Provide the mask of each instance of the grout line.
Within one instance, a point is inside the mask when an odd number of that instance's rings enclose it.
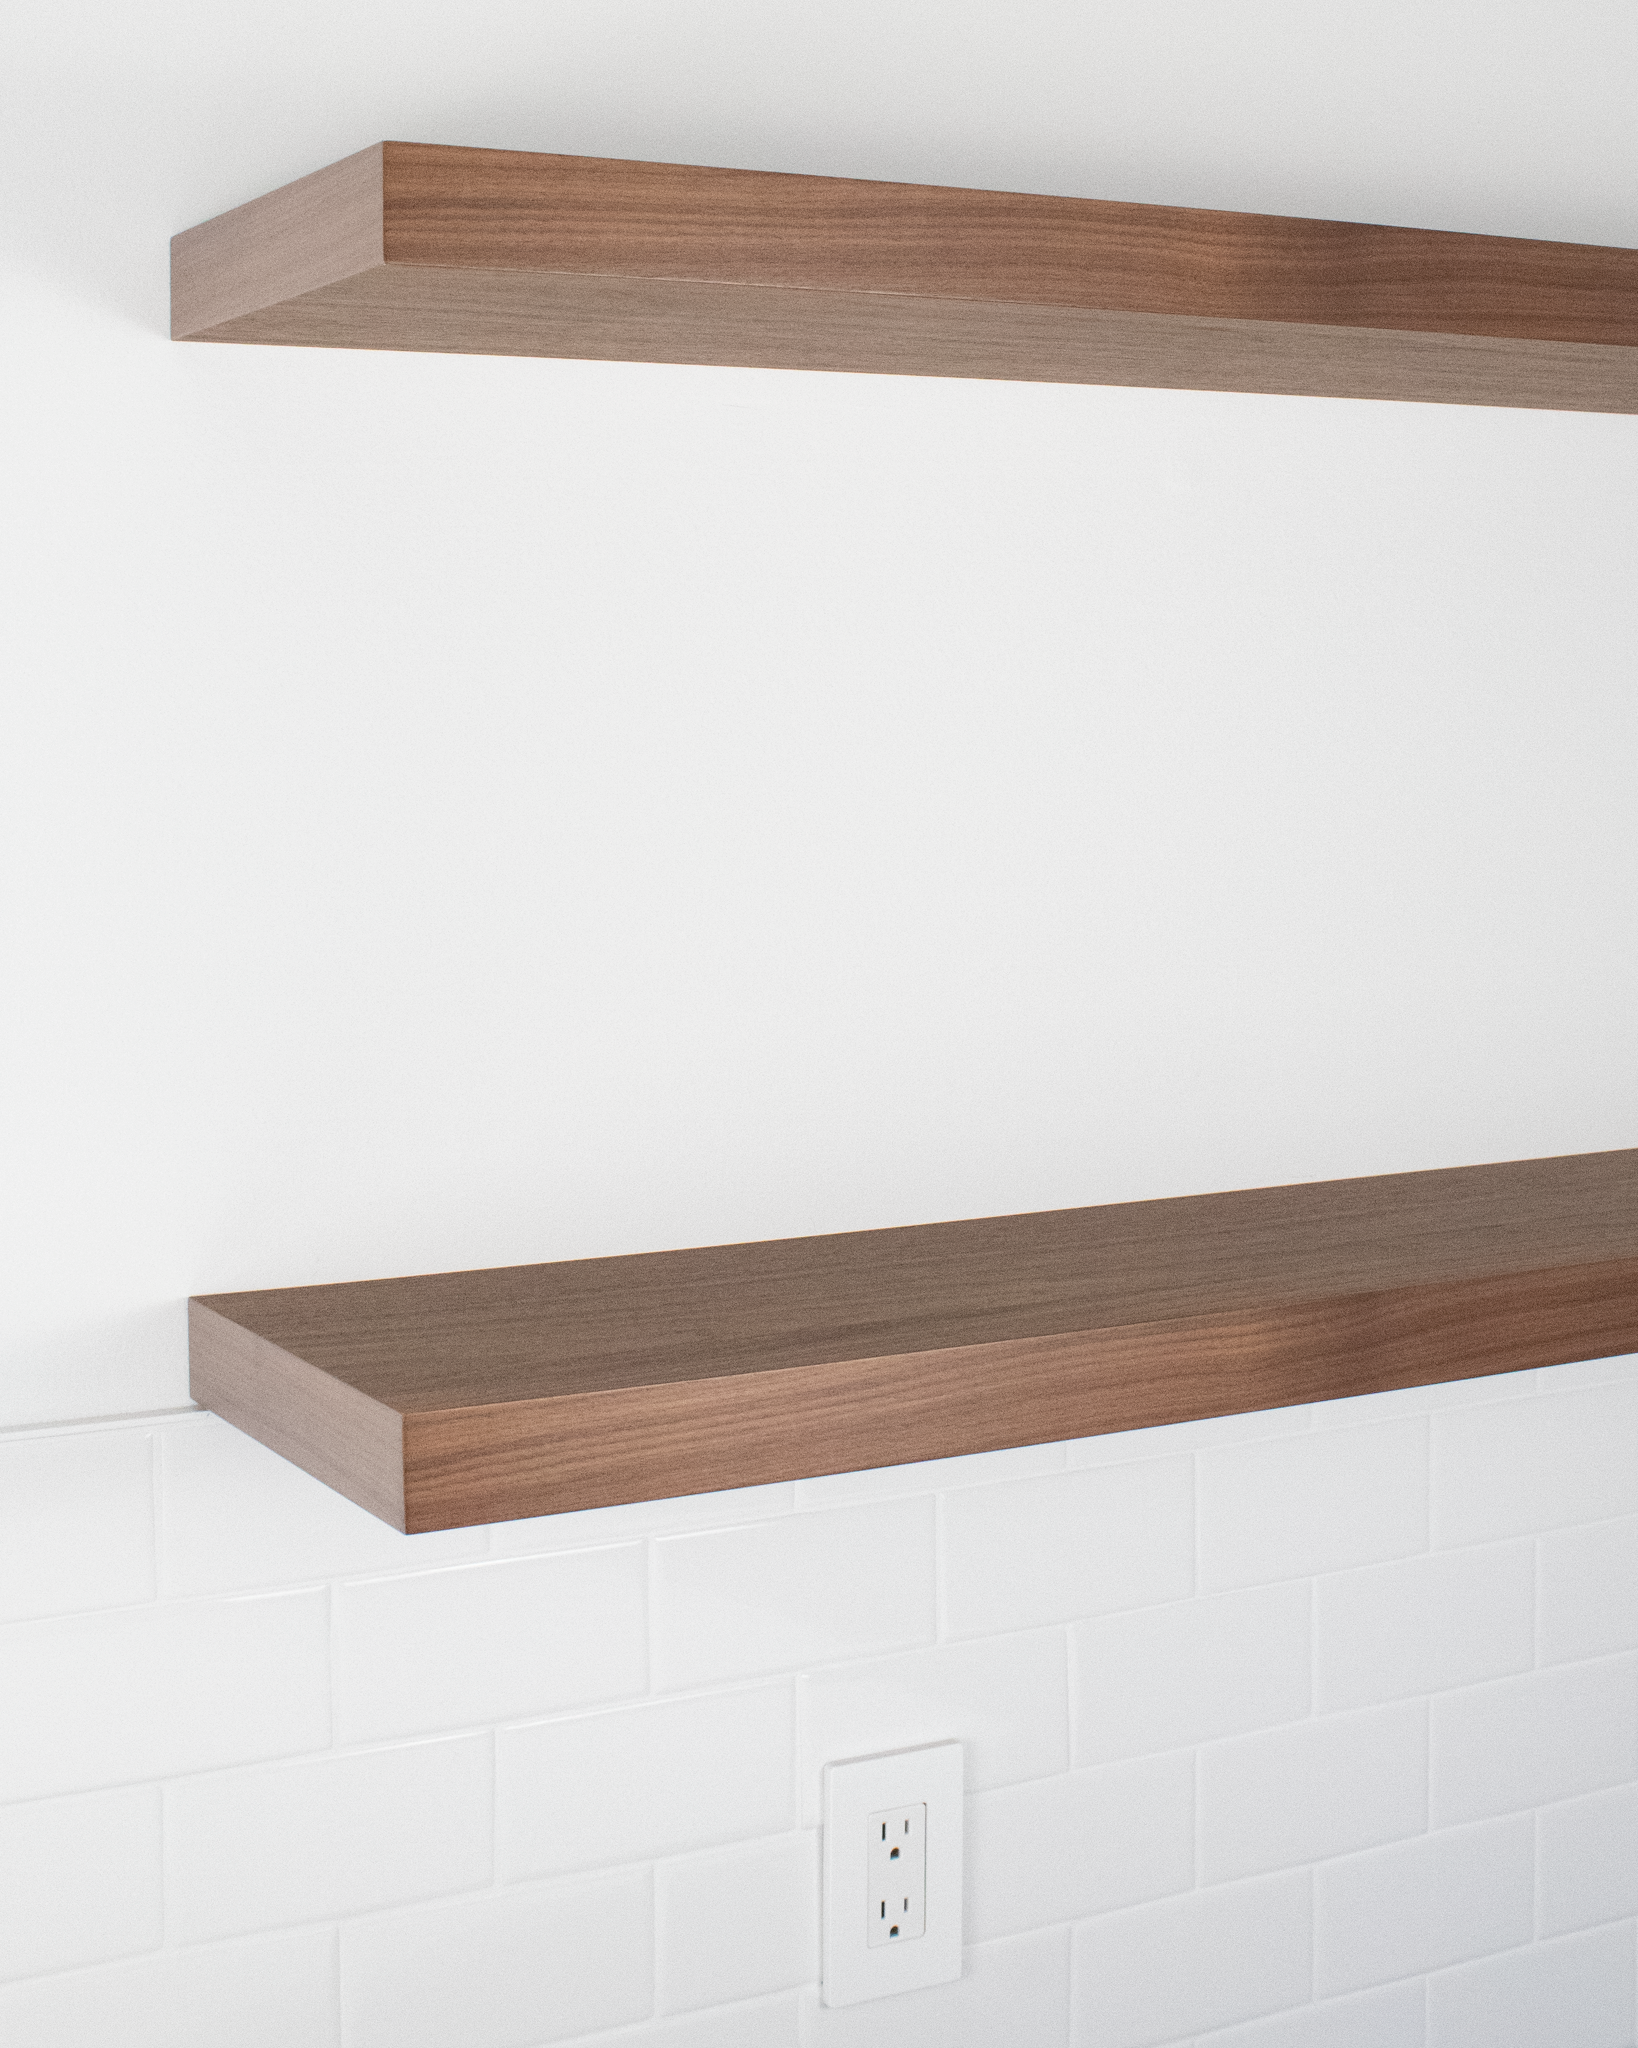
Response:
[[[1539,1534],[1532,1539],[1532,1573],[1531,1577],[1533,1670],[1542,1670],[1542,1632],[1541,1625],[1542,1613],[1541,1582],[1543,1561],[1541,1538]]]
[[[122,1429],[133,1429],[206,1417],[212,1412],[191,1404],[180,1407],[118,1412],[95,1416],[63,1418],[45,1421],[0,1426],[0,1443],[38,1437],[47,1437]]]

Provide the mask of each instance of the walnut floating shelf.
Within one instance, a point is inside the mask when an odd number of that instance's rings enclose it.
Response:
[[[1638,1350],[1638,1150],[736,1246],[208,1297],[189,1304],[194,1398],[396,1526],[418,1531],[746,1485],[1352,1395]]]
[[[174,237],[172,248],[173,335],[178,339],[770,367],[1400,399],[1617,412],[1638,412],[1638,250],[1046,196],[386,142]]]

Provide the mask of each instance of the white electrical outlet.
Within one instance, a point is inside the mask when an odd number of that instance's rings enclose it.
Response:
[[[926,1834],[926,1804],[920,1801],[914,1805],[890,1808],[870,1816],[867,1832],[867,1862],[869,1866],[869,1900],[867,1916],[867,1940],[870,1947],[884,1946],[893,1941],[919,1939],[925,1932]]]
[[[959,1742],[832,1763],[824,1768],[823,1822],[824,1905],[822,1995],[826,2006],[849,2005],[960,1978],[962,1923],[963,1757]]]

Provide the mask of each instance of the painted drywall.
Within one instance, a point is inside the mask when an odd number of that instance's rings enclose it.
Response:
[[[0,2040],[35,2048],[535,2048],[1531,2048],[1633,2048],[1638,1898],[1638,1358],[687,1501],[404,1539],[210,1416],[12,1436],[0,1459]],[[967,1746],[966,1964],[960,1983],[835,2012],[816,1998],[818,1773],[826,1760],[955,1736]]]
[[[237,6],[12,10],[5,27],[4,648],[0,1425],[156,1409],[184,1402],[187,1293],[791,1234],[1638,1143],[1632,764],[1638,733],[1638,420],[1244,397],[172,345],[166,338],[169,234],[384,135],[938,180],[1638,243],[1632,11],[1558,4],[1467,13],[1410,6],[1321,20],[1295,4],[984,8]]]

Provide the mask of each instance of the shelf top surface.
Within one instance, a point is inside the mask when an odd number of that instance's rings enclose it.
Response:
[[[767,1242],[202,1297],[205,1306],[392,1408],[408,1413],[566,1396],[787,1367],[866,1359],[1256,1310],[1268,1306],[1638,1258],[1638,1149]]]

